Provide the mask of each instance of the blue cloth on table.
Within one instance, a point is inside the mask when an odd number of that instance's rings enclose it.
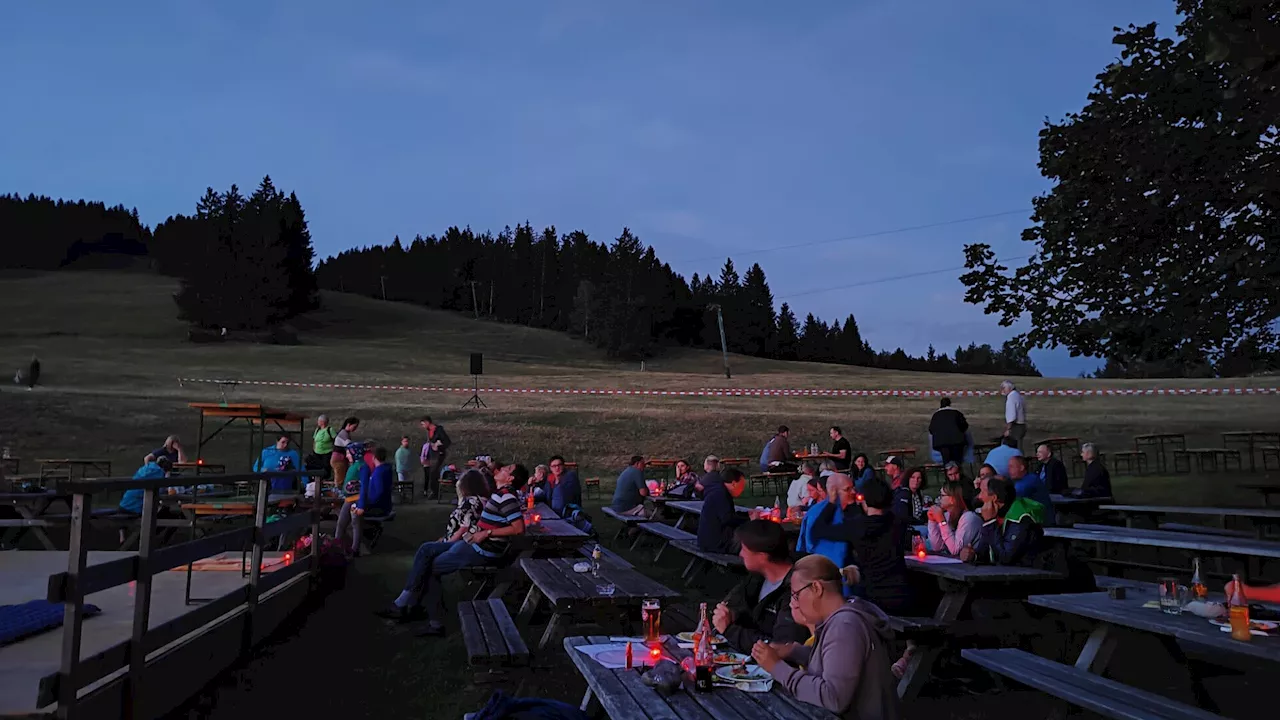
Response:
[[[25,638],[62,626],[64,618],[64,605],[43,600],[32,600],[21,604],[0,606],[0,646],[4,646]],[[86,618],[101,613],[101,609],[94,605],[86,604],[83,611]]]

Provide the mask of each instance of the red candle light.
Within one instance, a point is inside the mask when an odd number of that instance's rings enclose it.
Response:
[[[656,645],[650,648],[650,655],[655,661],[661,657],[662,652],[659,646]]]
[[[924,559],[926,557],[926,553],[924,550],[920,550],[916,553],[920,559]]]

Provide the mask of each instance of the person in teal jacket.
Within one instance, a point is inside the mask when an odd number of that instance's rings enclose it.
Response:
[[[135,472],[133,479],[137,480],[146,479],[155,479],[167,477],[171,468],[171,464],[168,458],[162,457],[158,459],[153,455],[148,455],[144,461],[144,465]],[[145,490],[141,489],[126,490],[118,505],[119,509],[124,512],[136,515],[142,515]]]
[[[297,450],[290,447],[291,441],[289,435],[281,435],[274,445],[263,449],[259,459],[253,466],[253,472],[273,472],[296,471],[303,469],[301,458]],[[276,478],[271,481],[270,491],[273,493],[294,491],[296,487],[296,478]]]

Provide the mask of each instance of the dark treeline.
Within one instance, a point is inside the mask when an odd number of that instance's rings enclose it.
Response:
[[[317,284],[313,270],[314,253],[302,205],[294,194],[284,195],[267,176],[247,199],[235,184],[221,194],[208,187],[193,216],[175,215],[156,226],[151,245],[153,259],[161,272],[181,278],[181,287],[175,298],[182,318],[201,328],[255,330],[273,327],[280,322],[318,306]]]
[[[137,211],[120,205],[109,207],[100,202],[54,200],[43,196],[0,195],[0,267],[11,269],[52,270],[64,267],[110,269],[129,267],[145,260],[151,236],[149,229],[140,222]]]
[[[997,350],[986,344],[959,348],[950,357],[931,348],[925,357],[913,357],[901,349],[877,352],[862,338],[854,317],[828,324],[810,314],[801,325],[787,303],[777,309],[763,269],[755,263],[741,276],[730,258],[717,276],[696,274],[687,282],[627,228],[609,244],[596,242],[580,231],[560,235],[553,226],[536,233],[528,223],[495,234],[451,227],[441,236],[416,237],[407,246],[397,237],[391,244],[348,250],[321,262],[316,272],[321,288],[457,311],[489,319],[568,332],[585,338],[616,357],[651,357],[663,347],[720,348],[716,308],[721,309],[728,350],[754,356],[910,370],[1015,375],[1040,375],[1026,353],[1009,342]]]

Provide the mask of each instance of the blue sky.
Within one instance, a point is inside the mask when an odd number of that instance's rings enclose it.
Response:
[[[997,344],[1012,333],[963,300],[955,272],[851,288],[856,283],[961,265],[964,242],[988,241],[1003,257],[1028,254],[1019,238],[1025,214],[771,253],[771,248],[1022,209],[1048,185],[1037,171],[1037,134],[1044,120],[1081,108],[1097,73],[1116,56],[1111,27],[1155,20],[1172,30],[1173,0],[1075,0],[1071,3],[856,0],[792,3],[758,0],[395,2],[170,0],[129,3],[7,3],[1,25],[0,189],[135,205],[149,225],[192,208],[205,187],[254,186],[264,173],[301,196],[319,254],[462,225],[495,230],[527,220],[609,240],[627,225],[682,274],[715,272],[728,254],[742,270],[760,261],[780,302],[831,319],[853,313],[873,346],[921,353],[931,341],[941,352],[972,341]],[[1056,351],[1034,354],[1044,374],[1072,376],[1095,365]]]

